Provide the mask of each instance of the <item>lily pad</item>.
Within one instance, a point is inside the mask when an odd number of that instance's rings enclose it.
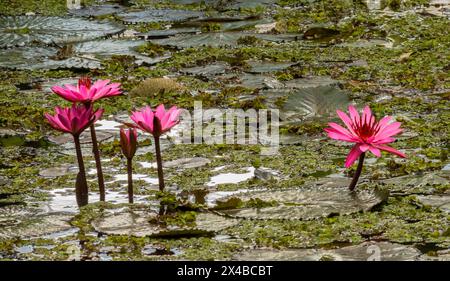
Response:
[[[424,175],[409,175],[403,176],[382,180],[382,183],[389,185],[389,189],[391,190],[392,194],[400,195],[413,194],[431,194],[435,192],[435,187],[443,185],[449,185],[449,181],[446,179],[434,173],[429,173]]]
[[[87,56],[91,55],[97,58],[105,58],[109,57],[113,55],[126,55],[133,56],[137,59],[136,63],[156,64],[157,63],[168,58],[170,56],[163,56],[152,58],[142,55],[135,51],[135,48],[145,43],[145,41],[141,40],[121,40],[109,39],[107,40],[96,41],[92,41],[81,43],[76,45],[75,51],[80,54],[87,55]]]
[[[361,190],[352,193],[345,187],[333,187],[319,186],[321,187],[304,188],[284,190],[251,192],[235,195],[244,202],[251,200],[258,200],[264,202],[276,202],[277,206],[254,208],[247,208],[227,210],[222,210],[223,213],[230,216],[240,218],[265,219],[300,219],[307,220],[324,217],[337,214],[344,215],[362,211],[369,211],[373,208],[386,200],[388,195],[386,191],[376,190],[369,191]]]
[[[377,47],[393,48],[394,47],[394,43],[395,42],[382,39],[361,39],[359,40],[354,42],[348,43],[342,43],[341,46],[352,47],[362,48]]]
[[[222,47],[223,46],[236,46],[239,38],[246,36],[253,36],[257,38],[271,42],[282,42],[293,41],[298,39],[298,35],[294,34],[282,34],[278,35],[274,34],[259,34],[247,32],[211,32],[209,33],[204,33],[192,35],[182,35],[171,37],[166,39],[154,40],[152,42],[157,44],[171,46],[181,48],[186,48],[202,46]]]
[[[202,18],[182,23],[180,26],[189,27],[197,27],[201,28],[203,27],[207,27],[210,25],[218,26],[216,27],[221,31],[235,31],[249,29],[254,27],[259,24],[265,24],[271,21],[270,19],[257,17],[253,16],[223,16],[219,15],[214,17]]]
[[[150,10],[136,11],[124,13],[117,14],[125,23],[132,24],[142,23],[159,22],[180,22],[201,17],[203,14],[202,12],[186,10],[159,9],[154,9]]]
[[[283,70],[293,65],[295,63],[289,62],[280,62],[260,61],[252,61],[248,62],[248,63],[251,67],[249,71],[246,72],[253,73],[268,73]]]
[[[3,50],[0,54],[0,66],[5,68],[33,70],[36,69],[56,69],[60,68],[91,69],[100,67],[100,62],[92,58],[88,58],[80,56],[73,56],[63,59],[51,59],[52,57],[56,58],[58,52],[58,48],[48,47],[45,48],[41,47],[21,47],[19,48]]]
[[[153,30],[146,32],[137,34],[138,37],[144,39],[148,40],[155,39],[162,39],[174,36],[178,34],[193,34],[197,33],[201,31],[199,28],[191,27],[188,27],[184,28],[175,28],[160,30]]]
[[[32,216],[10,218],[10,219],[0,217],[0,238],[27,237],[40,237],[44,235],[56,232],[67,230],[73,227],[68,223],[73,216],[61,214],[47,214],[40,216]]]
[[[192,35],[181,35],[165,39],[157,40],[152,40],[153,43],[181,48],[186,48],[202,46],[210,46],[214,47],[229,46],[233,46],[237,45],[237,40],[244,34],[235,32],[214,32],[212,33],[204,33]]]
[[[78,168],[75,166],[67,164],[61,164],[61,165],[54,167],[47,168],[40,171],[39,174],[41,177],[52,178],[63,176],[70,174],[75,174],[78,172]]]
[[[284,87],[283,83],[282,83],[275,78],[270,76],[271,75],[263,74],[242,73],[238,75],[239,76],[233,75],[234,76],[236,81],[234,85],[240,85],[247,88],[256,89],[275,89],[282,88]]]
[[[208,6],[217,10],[238,10],[244,8],[255,8],[260,6],[264,6],[273,4],[277,2],[277,0],[229,0],[225,1],[221,0],[170,0],[175,4],[183,5],[198,4],[203,3]]]
[[[218,75],[223,74],[226,72],[229,67],[228,64],[222,62],[218,62],[216,63],[203,66],[199,66],[181,69],[181,73],[198,76],[205,77],[209,77]]]
[[[116,14],[124,11],[125,7],[115,4],[102,4],[104,5],[99,5],[87,6],[80,9],[70,9],[68,10],[69,14],[76,15],[74,16],[89,17],[95,17]]]
[[[284,121],[293,122],[298,122],[310,117],[321,118],[328,118],[335,115],[337,109],[344,109],[349,105],[350,100],[346,93],[336,87],[328,86],[320,86],[318,87],[299,89],[290,94],[280,114],[280,118]]]
[[[339,85],[339,81],[335,80],[328,76],[318,76],[316,77],[311,77],[301,78],[290,80],[285,82],[284,85],[287,88],[297,89],[312,88],[322,86],[337,86]]]
[[[227,7],[230,9],[237,9],[250,8],[248,9],[264,6],[271,5],[276,3],[278,1],[276,0],[232,0],[234,1],[229,1],[229,3]]]
[[[166,225],[166,226],[149,221],[156,218],[158,214],[141,211],[126,211],[124,212],[107,215],[93,221],[92,224],[96,231],[109,235],[128,235],[138,237],[144,237],[148,236],[155,237],[169,236],[204,235],[210,235],[216,232],[235,225],[240,221],[234,219],[230,219],[220,216],[208,213],[201,213],[197,214],[195,222],[191,225],[182,226],[172,225]]]
[[[421,254],[419,250],[411,246],[391,243],[387,242],[365,242],[358,245],[329,250],[321,249],[291,249],[285,250],[259,249],[251,250],[240,253],[234,257],[235,260],[256,261],[268,260],[271,261],[290,261],[294,260],[299,261],[322,261],[326,260],[341,261],[370,261],[374,260],[383,261],[409,261],[416,260]]]
[[[125,55],[134,56],[137,64],[154,64],[168,58],[168,56],[164,56],[153,58],[144,56],[135,51],[134,48],[144,43],[144,41],[138,40],[121,40],[109,39],[107,40],[82,42],[74,45],[66,45],[72,46],[70,52],[64,55],[60,55],[61,49],[50,47],[22,47],[4,50],[0,55],[0,66],[15,69],[27,69],[31,70],[38,69],[68,69],[72,68],[79,69],[97,69],[102,68],[101,59],[107,58],[113,55]]]
[[[177,168],[177,169],[181,168],[185,169],[196,168],[204,166],[212,162],[208,158],[200,157],[194,157],[192,158],[183,158],[170,161],[163,162],[163,166],[169,168]]]
[[[434,195],[418,196],[419,201],[425,205],[427,205],[438,208],[445,212],[450,213],[450,194],[445,194],[447,195]]]
[[[433,255],[429,255],[425,254],[420,257],[420,260],[431,261],[450,261],[450,249],[445,249],[447,250],[442,250],[438,251],[434,254]]]
[[[107,36],[111,36],[123,32],[123,27],[106,21],[93,21],[81,18],[67,17],[50,17],[28,16],[0,16],[0,47],[3,48],[7,47],[28,45],[32,43],[54,44],[61,44],[73,43],[90,40]]]

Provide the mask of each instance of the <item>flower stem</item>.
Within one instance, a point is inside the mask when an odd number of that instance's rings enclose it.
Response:
[[[356,186],[357,183],[362,171],[364,159],[365,157],[365,152],[363,152],[359,157],[357,169],[356,170],[351,183],[349,187],[350,191],[353,191]]]
[[[160,138],[155,136],[155,148],[157,164],[158,175],[159,183],[159,190],[162,191],[163,191],[165,187],[164,180],[163,171],[161,154],[160,147]]]
[[[128,195],[129,203],[134,203],[133,192],[133,188],[132,171],[132,158],[127,158],[127,163],[128,181]]]
[[[76,187],[76,197],[78,206],[80,207],[84,206],[88,204],[88,188],[87,184],[84,164],[79,137],[80,136],[74,136],[74,140],[76,151],[79,168],[79,172],[77,178]]]
[[[96,135],[95,126],[94,124],[91,124],[90,128],[92,143],[92,148],[95,160],[97,172],[98,181],[100,197],[100,201],[105,201],[105,190],[104,179],[101,164],[100,155],[98,147],[97,139]]]

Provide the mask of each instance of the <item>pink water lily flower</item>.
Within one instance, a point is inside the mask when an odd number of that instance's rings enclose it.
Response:
[[[76,86],[68,84],[64,85],[64,87],[59,86],[55,86],[51,88],[52,91],[61,97],[71,102],[88,103],[92,103],[100,99],[113,96],[120,95],[122,92],[120,88],[121,84],[119,83],[113,83],[109,84],[111,80],[97,80],[93,85],[90,77],[84,77],[79,79],[78,84]]]
[[[355,143],[348,156],[345,163],[345,167],[350,167],[358,158],[364,152],[369,151],[377,157],[381,157],[381,150],[389,152],[404,158],[407,156],[399,151],[391,147],[386,145],[395,141],[396,140],[392,137],[404,131],[400,128],[401,122],[391,122],[391,116],[386,116],[377,122],[368,105],[364,107],[362,115],[360,115],[354,106],[349,106],[349,116],[345,113],[339,110],[336,111],[338,115],[344,123],[346,128],[341,126],[336,123],[329,123],[330,128],[325,129],[329,137],[338,140]]]
[[[180,122],[178,117],[182,111],[175,106],[171,107],[168,111],[166,111],[164,105],[160,104],[154,111],[148,106],[140,110],[141,111],[132,112],[131,119],[136,123],[136,127],[153,135],[154,139],[155,152],[156,156],[157,167],[159,186],[160,191],[163,191],[165,187],[163,172],[162,158],[161,154],[160,145],[160,136],[169,130]]]
[[[102,116],[104,109],[99,109],[94,112],[92,106],[79,105],[73,104],[72,107],[64,108],[59,107],[55,107],[56,114],[52,115],[47,113],[44,114],[51,126],[57,130],[64,132],[69,133],[75,136],[79,135],[94,122],[98,120]]]
[[[140,111],[132,112],[131,118],[136,124],[138,128],[151,134],[158,137],[168,131],[173,127],[179,123],[179,117],[181,110],[174,106],[166,111],[164,105],[160,104],[154,112],[148,105]]]

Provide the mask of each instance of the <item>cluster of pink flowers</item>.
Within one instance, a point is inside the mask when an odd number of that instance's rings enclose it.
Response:
[[[101,118],[104,111],[102,108],[94,110],[94,103],[100,99],[115,96],[122,94],[121,83],[110,83],[110,80],[99,80],[94,83],[87,77],[79,78],[78,85],[73,85],[67,84],[62,87],[58,86],[51,87],[53,92],[68,101],[73,103],[71,107],[63,108],[59,107],[55,107],[55,114],[53,115],[46,113],[45,116],[50,124],[53,128],[62,132],[72,134],[74,140],[79,168],[79,173],[77,177],[76,189],[77,201],[80,206],[88,204],[88,194],[86,177],[82,153],[79,138],[82,132],[90,127],[93,147],[93,151],[96,163],[100,194],[100,200],[105,202],[105,189],[99,151],[96,136],[94,123]],[[136,128],[149,133],[154,136],[159,179],[160,179],[160,189],[164,190],[164,181],[162,171],[162,163],[159,142],[160,136],[168,131],[179,122],[180,109],[175,106],[166,111],[164,105],[160,104],[154,111],[148,106],[140,111],[133,112],[131,118],[136,124],[126,130],[122,128],[120,132],[120,142],[122,151],[128,161],[129,187],[128,186],[129,197],[129,201],[133,203],[132,174],[131,162],[137,148],[137,133]]]

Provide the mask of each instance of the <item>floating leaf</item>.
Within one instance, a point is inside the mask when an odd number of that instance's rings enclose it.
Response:
[[[204,33],[192,35],[183,35],[175,36],[170,38],[158,40],[153,40],[152,42],[157,44],[170,46],[182,48],[186,48],[202,46],[222,47],[223,46],[236,46],[239,38],[246,36],[253,36],[260,39],[272,42],[276,42],[293,41],[298,39],[298,34],[287,34],[283,35],[269,34],[259,34],[247,32],[212,32],[210,33]]]
[[[186,10],[159,9],[154,9],[150,10],[137,11],[117,14],[125,23],[137,24],[135,23],[165,22],[180,22],[201,17],[203,14],[202,12]]]
[[[350,102],[349,97],[343,91],[336,87],[328,86],[320,86],[318,87],[299,89],[290,94],[284,106],[280,116],[284,121],[293,122],[298,122],[304,120],[305,118],[318,117],[326,117],[334,116],[337,109],[345,109]]]
[[[205,3],[206,5],[218,10],[236,10],[248,8],[255,8],[261,6],[265,6],[273,4],[277,2],[277,0],[226,0],[228,1],[220,0],[171,0],[175,4],[183,5],[196,4]]]
[[[0,214],[0,238],[27,237],[41,237],[44,235],[56,232],[65,231],[74,228],[68,223],[73,216],[61,214],[47,214],[43,215],[27,214],[16,214],[12,217],[10,212],[6,218]]]
[[[444,211],[445,212],[450,213],[450,195],[421,195],[423,196],[418,196],[419,201],[425,205],[427,205],[438,208]]]
[[[193,34],[197,33],[201,31],[199,28],[192,27],[189,27],[185,28],[175,28],[160,30],[152,30],[150,31],[137,34],[138,37],[144,39],[162,39],[174,36],[178,34]]]
[[[411,246],[391,243],[387,242],[364,242],[364,243],[357,245],[328,250],[324,249],[289,249],[285,250],[265,249],[256,249],[242,252],[235,256],[235,260],[268,261],[322,261],[326,260],[343,261],[366,261],[370,260],[391,261],[407,261],[416,260],[421,254],[419,250]]]
[[[255,25],[268,23],[272,20],[266,18],[262,18],[253,16],[239,16],[241,15],[233,16],[223,16],[219,15],[213,17],[196,19],[196,20],[189,21],[176,25],[177,26],[188,27],[207,28],[212,26],[216,28],[221,31],[235,31],[249,29],[255,27]]]
[[[302,219],[306,220],[329,216],[335,214],[345,215],[361,211],[368,211],[387,199],[387,193],[379,190],[371,191],[362,190],[355,192],[350,192],[346,186],[338,187],[333,187],[319,186],[321,187],[304,188],[285,190],[278,190],[250,192],[234,195],[244,202],[257,199],[263,202],[277,202],[279,206],[256,208],[246,208],[220,211],[225,214],[239,218],[268,219]]]
[[[279,71],[287,68],[293,65],[295,63],[289,62],[284,62],[258,61],[250,61],[248,63],[251,69],[246,72],[253,73],[267,73]]]
[[[86,17],[94,17],[117,14],[124,11],[125,7],[115,4],[103,4],[105,5],[101,5],[87,6],[80,9],[69,9],[68,12],[73,15],[77,16]]]
[[[49,44],[54,43],[62,45],[68,43],[73,43],[90,40],[102,37],[109,36],[123,32],[123,27],[107,22],[91,21],[86,19],[67,17],[50,17],[28,16],[0,16],[0,47],[22,46],[33,43],[40,43]]]
[[[216,76],[214,75],[224,74],[229,68],[228,64],[221,62],[216,62],[218,63],[211,64],[204,66],[199,66],[188,68],[182,69],[181,72],[186,74],[200,76],[205,77]]]
[[[137,210],[135,211],[127,211],[119,213],[112,213],[95,220],[92,224],[96,231],[110,235],[128,235],[138,237],[142,237],[149,236],[153,237],[170,236],[210,235],[213,233],[235,225],[239,222],[235,219],[231,219],[216,215],[207,213],[200,213],[196,215],[195,221],[191,224],[186,224],[185,226],[175,225],[163,225],[152,221],[158,219],[157,214]]]
[[[89,69],[96,69],[101,68],[101,59],[107,58],[113,55],[125,55],[134,56],[138,64],[142,63],[153,64],[158,62],[167,58],[167,56],[152,58],[147,57],[140,54],[133,49],[138,46],[144,43],[144,41],[136,40],[123,40],[107,39],[109,40],[92,41],[84,42],[73,45],[67,45],[72,47],[72,51],[64,55],[60,54],[61,49],[53,47],[21,47],[13,49],[9,49],[5,50],[0,53],[0,66],[15,69],[53,69],[66,68]]]

